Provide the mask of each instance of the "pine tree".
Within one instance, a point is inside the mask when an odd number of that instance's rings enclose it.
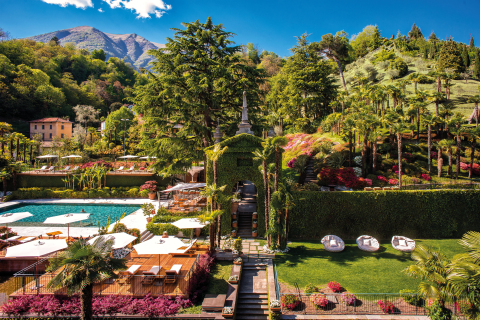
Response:
[[[475,64],[473,74],[477,79],[480,79],[480,55],[478,50],[475,50]]]
[[[429,49],[427,43],[423,48],[423,57],[424,59],[428,59],[428,55]]]
[[[408,35],[411,40],[418,39],[423,39],[424,37],[419,27],[414,23]]]
[[[453,69],[457,73],[463,72],[465,69],[461,55],[460,51],[459,51],[455,42],[451,41],[446,41],[441,50],[438,58],[437,69],[441,72],[445,72],[445,69]]]
[[[470,39],[469,50],[472,51],[475,49],[474,39],[472,35],[471,35]]]
[[[437,39],[435,32],[434,34],[433,30],[428,39],[430,41],[434,41],[432,42],[438,41],[438,37]]]
[[[370,46],[371,50],[374,50],[380,47],[381,43],[382,43],[380,31],[379,32],[378,26],[375,25],[374,30],[374,31],[371,44]]]
[[[433,42],[430,47],[430,50],[429,55],[430,59],[435,59],[436,51],[436,42]]]

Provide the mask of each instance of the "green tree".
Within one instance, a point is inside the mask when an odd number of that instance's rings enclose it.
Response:
[[[401,189],[402,183],[402,146],[403,148],[402,136],[403,132],[406,128],[405,124],[401,121],[403,119],[399,119],[399,121],[395,123],[391,126],[392,131],[397,135],[398,160],[398,168],[399,166],[398,172],[398,176],[399,186]]]
[[[422,121],[424,125],[425,125],[427,129],[428,139],[428,152],[427,150],[428,156],[428,170],[430,176],[431,174],[431,151],[432,147],[431,130],[432,126],[433,126],[438,123],[439,119],[437,116],[429,114],[425,114],[427,115],[424,115]]]
[[[262,168],[261,170],[263,175],[265,195],[264,201],[265,203],[265,226],[267,230],[270,221],[269,212],[269,189],[270,191],[269,182],[267,168],[267,164],[270,157],[273,151],[273,147],[270,143],[270,140],[263,143],[263,150],[258,149],[253,152],[254,158],[252,159],[262,161]],[[267,246],[270,247],[271,243],[271,238],[267,234]]]
[[[110,256],[112,250],[113,240],[105,240],[104,237],[100,237],[91,245],[87,244],[85,240],[76,241],[65,250],[49,261],[48,272],[60,271],[50,281],[46,287],[53,289],[66,288],[69,295],[80,292],[81,308],[81,320],[92,320],[92,310],[93,288],[94,284],[110,278],[118,278],[117,271],[126,269],[126,260],[113,258]]]
[[[467,131],[466,127],[462,125],[465,121],[465,117],[464,116],[460,114],[456,114],[456,116],[450,120],[448,124],[450,133],[451,133],[455,136],[456,140],[456,176],[457,180],[460,172],[460,165],[461,143],[461,135]]]
[[[92,53],[92,59],[98,59],[102,61],[106,61],[106,54],[104,50],[102,49],[94,49]]]
[[[336,62],[339,72],[340,77],[344,91],[348,94],[342,70],[342,63],[346,62],[348,57],[348,53],[349,45],[347,37],[348,36],[344,31],[340,31],[334,36],[331,34],[327,34],[322,36],[322,41],[318,43],[318,50],[328,58]]]
[[[213,253],[215,250],[215,241],[216,221],[219,215],[223,213],[221,210],[214,210],[214,205],[218,203],[221,196],[225,190],[226,185],[221,187],[217,187],[216,182],[210,185],[206,185],[204,190],[200,193],[207,198],[207,206],[210,205],[210,212],[207,212],[206,214],[198,218],[202,221],[210,221],[209,228],[210,245],[210,249]]]
[[[351,43],[353,49],[355,53],[355,58],[361,57],[365,55],[370,51],[375,50],[380,43],[378,40],[379,36],[379,31],[377,26],[371,25],[367,25],[360,33],[353,36]]]
[[[241,55],[237,54],[241,51],[241,46],[234,46],[231,38],[233,33],[224,31],[223,25],[214,25],[210,17],[205,22],[182,23],[185,29],[174,29],[175,37],[167,39],[166,47],[148,52],[156,58],[146,84],[137,86],[133,100],[138,111],[144,114],[145,125],[147,128],[142,145],[149,147],[155,146],[154,155],[159,158],[158,164],[168,167],[181,169],[204,157],[203,148],[210,146],[213,142],[213,133],[218,120],[228,127],[237,126],[242,103],[243,91],[246,91],[249,104],[249,116],[253,123],[262,123],[262,120],[254,121],[258,117],[259,85],[264,82],[265,74],[263,69],[259,69],[244,64]],[[183,151],[182,158],[178,157],[177,149],[173,144],[180,145]]]
[[[51,38],[50,43],[53,43],[55,45],[60,45],[60,41],[57,36],[55,36]]]
[[[419,27],[414,23],[412,26],[411,30],[408,33],[409,38],[413,40],[420,39],[424,39],[424,37]]]
[[[445,42],[441,50],[438,58],[437,69],[441,72],[445,72],[445,69],[453,69],[457,73],[463,72],[465,69],[462,59],[461,54],[456,45],[455,42],[449,40]]]
[[[466,68],[467,70],[470,65],[469,55],[467,49],[466,45],[463,49],[462,54],[462,58],[465,70]]]
[[[105,129],[108,130],[114,130],[116,126],[116,123],[120,123],[124,125],[123,121],[120,120],[123,119],[129,119],[129,121],[126,121],[126,128],[127,130],[132,126],[134,118],[135,118],[134,114],[128,108],[124,106],[121,107],[121,108],[116,111],[111,112],[107,117],[105,120]],[[120,130],[124,130],[125,126],[121,126]]]
[[[443,149],[441,150],[446,150],[448,155],[448,167],[447,176],[448,174],[451,178],[452,176],[452,170],[453,162],[452,157],[453,159],[452,153],[453,145],[456,143],[452,140],[446,139],[442,139],[444,140],[439,141],[438,145]]]
[[[474,39],[472,35],[471,34],[469,45],[469,50],[472,51],[475,49]]]
[[[471,145],[471,155],[469,173],[469,178],[472,178],[473,172],[474,158],[477,142],[480,138],[480,127],[476,126],[478,127],[470,128],[467,130],[468,136],[468,140],[470,141]]]
[[[476,127],[478,127],[479,121],[479,116],[478,103],[480,103],[480,95],[476,95],[469,97],[467,101],[470,103],[474,103],[474,115],[476,123]]]
[[[475,50],[475,62],[473,72],[474,77],[477,77],[475,78],[480,79],[480,57],[479,50]]]

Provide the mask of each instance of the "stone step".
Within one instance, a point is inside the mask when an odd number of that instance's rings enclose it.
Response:
[[[243,314],[250,315],[268,315],[269,313],[268,309],[258,309],[250,310],[252,309],[247,310],[243,309],[237,309],[237,310],[236,314],[239,315],[245,315]]]
[[[266,267],[248,267],[244,266],[243,269],[244,271],[255,270],[266,270]]]
[[[264,293],[240,293],[238,297],[240,298],[238,299],[268,299],[268,296],[266,292]]]
[[[263,310],[267,309],[268,311],[268,304],[263,304],[251,303],[249,304],[241,302],[237,304],[237,310],[245,309],[249,309],[249,311],[254,310]]]
[[[268,299],[244,299],[241,297],[237,298],[239,299],[237,305],[241,303],[250,304],[264,304],[268,305]]]
[[[239,320],[264,320],[268,319],[268,316],[264,315],[245,315],[241,314],[243,315],[239,315],[234,319]]]

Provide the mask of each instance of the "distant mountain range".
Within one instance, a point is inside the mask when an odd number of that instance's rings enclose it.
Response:
[[[130,63],[137,69],[142,68],[148,68],[148,65],[154,58],[146,53],[151,49],[157,49],[165,46],[161,44],[151,42],[136,34],[115,34],[105,33],[92,27],[86,26],[82,26],[53,32],[30,37],[28,38],[37,41],[47,43],[55,36],[59,39],[61,44],[70,43],[74,43],[79,48],[91,51],[95,49],[103,49],[107,55],[107,61],[109,57],[116,57],[121,58]]]

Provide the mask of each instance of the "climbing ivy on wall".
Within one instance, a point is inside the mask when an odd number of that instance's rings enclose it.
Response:
[[[265,235],[264,193],[263,176],[259,168],[262,164],[261,161],[254,160],[253,152],[257,149],[263,150],[262,143],[264,139],[248,134],[240,134],[220,142],[220,147],[228,147],[226,151],[221,155],[217,161],[218,175],[218,186],[228,185],[225,190],[227,195],[232,194],[232,191],[237,182],[244,180],[248,180],[253,182],[257,190],[257,201],[258,225],[257,229],[260,236]],[[231,222],[231,203],[222,203],[222,207],[225,211],[222,220],[222,234],[228,234],[232,231]],[[207,184],[213,184],[213,163],[210,157],[214,147],[212,146],[205,149],[207,156]],[[274,154],[272,154],[269,163],[274,163]]]

